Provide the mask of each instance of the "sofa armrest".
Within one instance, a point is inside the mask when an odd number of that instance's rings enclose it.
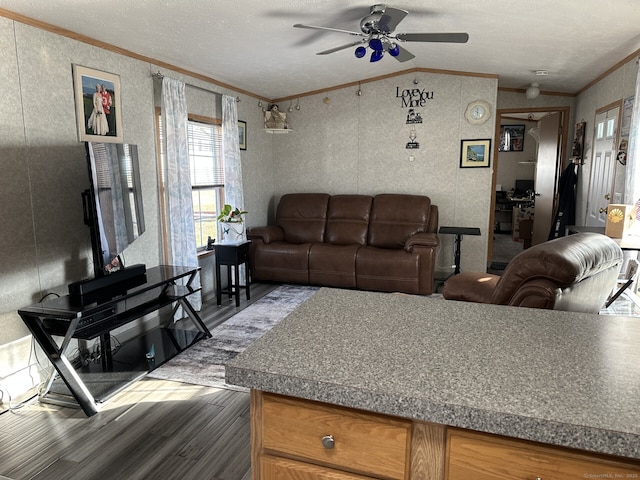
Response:
[[[267,244],[274,242],[281,241],[284,239],[284,234],[283,230],[279,227],[275,226],[264,226],[260,227],[252,227],[247,230],[247,239],[254,241],[260,241]]]
[[[559,289],[555,283],[547,279],[536,279],[534,278],[523,283],[514,293],[509,300],[508,305],[512,306],[545,309],[550,309],[554,308],[557,294],[559,294]]]
[[[406,240],[405,245],[405,250],[410,251],[415,247],[431,247],[436,248],[439,244],[439,240],[438,236],[434,233],[418,233],[411,236]]]
[[[444,298],[448,300],[456,300],[479,303],[491,303],[492,296],[500,277],[492,274],[477,272],[464,272],[446,279],[442,293]]]

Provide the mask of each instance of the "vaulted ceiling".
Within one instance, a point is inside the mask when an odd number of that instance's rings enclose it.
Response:
[[[431,69],[493,74],[498,75],[499,87],[525,89],[532,82],[538,82],[542,91],[575,93],[621,61],[640,50],[640,3],[636,0],[534,0],[526,2],[503,0],[410,0],[390,1],[387,5],[411,12],[398,26],[395,33],[415,33],[465,32],[470,35],[467,43],[428,43],[406,42],[400,44],[416,56],[411,60],[402,63],[389,55],[374,63],[354,56],[355,46],[326,55],[315,54],[360,39],[345,33],[292,28],[297,22],[359,32],[361,19],[367,15],[372,3],[340,0],[287,0],[275,1],[253,0],[110,0],[103,2],[80,0],[0,0],[0,13],[10,17],[12,12],[71,31],[234,86],[259,96],[272,99],[283,98],[412,69]],[[547,76],[535,76],[537,70],[548,71]]]

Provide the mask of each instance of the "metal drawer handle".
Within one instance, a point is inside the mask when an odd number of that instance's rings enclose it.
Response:
[[[330,449],[334,448],[335,445],[335,441],[332,435],[325,435],[322,439],[322,445],[323,445],[325,449]]]

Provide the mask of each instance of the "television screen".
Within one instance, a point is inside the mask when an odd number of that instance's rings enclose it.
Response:
[[[516,179],[515,182],[515,188],[514,195],[526,195],[529,190],[534,191],[534,180],[520,180]]]
[[[91,185],[89,200],[92,205],[88,212],[92,229],[92,241],[94,252],[94,268],[96,275],[103,275],[120,269],[120,255],[145,229],[141,187],[138,161],[137,146],[130,144],[87,142],[86,145]]]

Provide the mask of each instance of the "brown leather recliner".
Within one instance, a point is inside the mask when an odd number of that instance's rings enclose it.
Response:
[[[520,253],[511,260],[501,276],[476,272],[464,272],[448,279],[443,289],[444,299],[472,302],[580,312],[597,313],[601,309],[616,283],[623,259],[622,250],[615,241],[605,235],[594,233],[581,233],[558,238],[536,245]]]
[[[422,294],[432,294],[434,287],[434,273],[436,249],[439,243],[436,233],[438,224],[438,209],[427,196],[398,194],[360,195],[331,195],[323,193],[296,193],[282,196],[276,210],[276,225],[249,228],[246,237],[252,241],[249,258],[253,280],[299,283],[346,288]]]

